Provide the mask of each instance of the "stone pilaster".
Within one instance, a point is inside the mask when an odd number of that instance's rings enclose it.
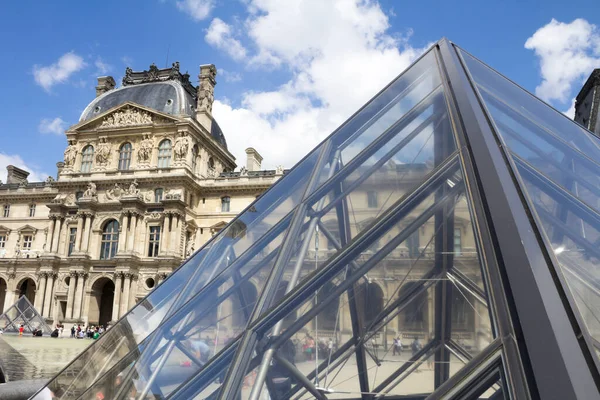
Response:
[[[34,308],[42,315],[45,293],[47,277],[47,273],[41,272],[39,275],[40,277],[38,281],[38,287],[37,285],[36,295],[34,303]]]
[[[122,316],[126,313],[128,309],[129,296],[130,290],[132,273],[126,273],[124,274],[123,285],[123,291],[120,303],[120,316]]]
[[[77,284],[74,303],[73,312],[73,319],[81,319],[82,304],[84,287],[85,280],[88,274],[82,271],[77,273]]]
[[[51,317],[51,310],[53,290],[54,286],[54,282],[56,275],[55,273],[48,273],[47,276],[46,288],[45,293],[45,297],[43,307],[43,311],[42,316],[47,317]]]
[[[120,303],[122,283],[122,273],[117,272],[114,274],[115,288],[114,296],[113,300],[112,319],[114,321],[118,320],[120,315]]]
[[[73,318],[74,297],[77,277],[77,273],[72,271],[71,273],[70,271],[70,277],[67,300],[66,315],[65,317],[69,319]]]
[[[83,221],[84,217],[82,213],[77,216],[78,217],[77,224],[77,230],[76,234],[75,247],[74,252],[79,252],[81,248],[81,245],[83,233]]]

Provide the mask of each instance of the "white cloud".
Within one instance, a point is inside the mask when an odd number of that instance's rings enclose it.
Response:
[[[0,180],[5,184],[7,180],[7,172],[6,168],[8,165],[12,165],[30,172],[28,178],[28,182],[43,181],[50,175],[41,171],[36,167],[31,166],[26,164],[20,156],[15,154],[10,155],[0,152]]]
[[[65,131],[67,127],[67,123],[59,117],[52,119],[45,119],[47,118],[42,119],[38,127],[40,133],[49,134],[62,135]]]
[[[181,0],[176,2],[176,5],[179,10],[184,12],[191,16],[194,19],[198,21],[207,18],[214,6],[214,0]]]
[[[563,112],[566,116],[572,119],[574,119],[575,115],[575,104],[576,100],[574,97],[571,102],[571,104],[568,110]]]
[[[233,72],[223,69],[219,69],[218,72],[219,76],[223,77],[225,81],[231,83],[238,82],[242,80],[242,75],[238,72]]]
[[[247,4],[249,14],[245,23],[245,34],[251,41],[253,52],[246,57],[246,63],[253,67],[285,68],[291,72],[291,79],[274,91],[245,93],[242,97],[241,105],[236,107],[216,100],[213,111],[228,140],[229,148],[242,165],[245,158],[244,148],[252,146],[264,156],[263,168],[272,168],[279,163],[289,168],[416,59],[425,50],[412,47],[408,42],[410,31],[403,37],[390,33],[388,18],[377,2],[368,0],[341,0],[317,2],[297,0],[282,1],[272,0],[250,0]]]
[[[577,19],[570,23],[564,23],[552,19],[549,23],[536,31],[525,43],[525,48],[533,50],[540,60],[540,73],[543,81],[536,89],[536,94],[545,101],[557,100],[564,103],[568,100],[574,85],[580,85],[587,76],[592,72],[593,68],[600,65],[600,34],[596,26],[583,19]]]
[[[246,56],[246,50],[239,40],[235,39],[233,36],[231,26],[218,18],[214,18],[209,27],[205,36],[205,39],[207,43],[219,49],[224,51],[235,60],[243,60]]]
[[[33,72],[36,83],[48,91],[56,84],[66,82],[72,74],[77,72],[84,68],[86,65],[82,57],[73,52],[69,52],[61,56],[57,62],[47,66],[34,65]]]
[[[97,69],[96,74],[100,75],[104,75],[111,71],[113,67],[109,64],[105,62],[99,57],[95,60],[95,65]]]

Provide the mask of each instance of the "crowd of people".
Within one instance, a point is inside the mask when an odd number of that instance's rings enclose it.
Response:
[[[95,325],[90,325],[82,327],[79,323],[77,326],[73,325],[70,330],[71,332],[70,338],[82,339],[86,338],[91,339],[97,339],[108,329],[108,325],[106,328],[102,325],[94,326]]]

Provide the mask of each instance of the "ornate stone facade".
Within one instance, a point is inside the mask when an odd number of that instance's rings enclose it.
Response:
[[[188,74],[179,73],[179,62],[163,71],[152,65],[149,71],[137,72],[127,69],[121,88],[103,84],[109,77],[99,78],[97,96],[86,109],[79,122],[66,131],[67,146],[62,161],[58,163],[57,179],[50,178],[44,182],[26,182],[27,172],[11,166],[9,183],[0,184],[0,311],[8,308],[22,295],[27,296],[43,316],[53,323],[62,322],[106,323],[117,319],[167,277],[188,256],[199,248],[280,177],[274,171],[248,170],[242,179],[234,171],[236,163],[211,112],[216,72],[214,66],[201,66],[206,93],[190,84]],[[136,90],[142,85],[146,88],[142,97]],[[156,98],[165,93],[165,98]]]

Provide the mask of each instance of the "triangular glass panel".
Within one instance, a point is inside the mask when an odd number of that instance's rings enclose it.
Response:
[[[545,234],[549,252],[555,255],[563,271],[566,283],[594,341],[600,341],[598,299],[600,276],[600,179],[600,139],[463,51],[462,56],[501,138],[505,143],[520,178],[521,187],[528,194],[527,199],[534,210],[537,224]]]
[[[22,296],[0,316],[0,328],[7,333],[18,333],[21,326],[23,324],[24,332],[31,333],[34,329],[41,330],[44,335],[48,335],[52,332],[50,327],[46,323],[45,321],[25,296]]]

